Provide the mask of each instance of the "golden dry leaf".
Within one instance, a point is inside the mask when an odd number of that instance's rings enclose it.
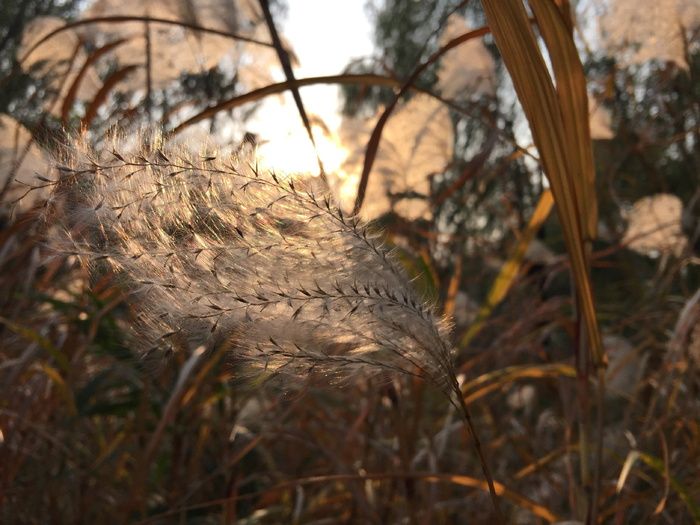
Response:
[[[483,5],[494,37],[512,78],[518,98],[528,119],[543,166],[551,186],[566,241],[577,291],[577,297],[594,361],[600,364],[604,360],[588,268],[586,242],[594,237],[596,216],[592,164],[585,81],[573,41],[564,18],[552,2],[543,0],[534,0],[530,3],[549,51],[557,83],[556,89],[540,50],[527,13],[521,0],[483,0]]]
[[[519,273],[524,258],[534,239],[536,234],[549,216],[554,203],[551,191],[546,190],[541,196],[525,230],[521,234],[515,247],[509,258],[502,266],[497,277],[491,287],[486,300],[479,310],[476,320],[462,338],[461,344],[466,347],[469,343],[482,329],[485,321],[490,315],[495,307],[504,299]]]
[[[556,82],[556,89],[565,133],[564,142],[568,164],[568,171],[562,174],[574,190],[584,241],[591,241],[597,236],[597,203],[595,195],[595,175],[589,121],[588,99],[585,74],[570,29],[562,12],[551,0],[532,0],[530,4],[547,47],[549,53]]]

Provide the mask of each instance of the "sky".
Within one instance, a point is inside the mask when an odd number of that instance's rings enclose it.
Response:
[[[288,18],[283,26],[283,32],[291,44],[299,60],[299,64],[295,69],[295,73],[298,77],[323,75],[340,73],[353,58],[371,55],[373,48],[370,22],[365,13],[364,0],[289,0]],[[310,111],[336,116],[326,124],[339,124],[339,118],[335,113],[338,107],[338,88],[334,86],[319,86],[304,89],[303,97]]]
[[[288,0],[287,18],[281,22],[281,32],[294,50],[299,62],[294,68],[295,76],[300,78],[341,73],[353,58],[370,55],[373,49],[371,25],[365,10],[365,0]],[[269,97],[246,127],[252,131],[258,131],[268,142],[259,148],[259,153],[266,167],[288,172],[317,172],[316,157],[304,130],[297,110],[293,103],[291,95],[287,93],[282,97]],[[307,113],[320,116],[331,132],[336,132],[340,124],[340,91],[338,86],[320,85],[300,89],[300,93]],[[319,151],[327,171],[335,169],[343,159],[337,143],[319,133],[317,139]]]

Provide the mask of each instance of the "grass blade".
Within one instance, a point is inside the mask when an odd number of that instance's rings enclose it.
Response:
[[[535,235],[549,216],[554,203],[551,191],[546,189],[542,194],[525,230],[521,235],[516,246],[508,260],[502,266],[490,290],[485,302],[478,311],[476,319],[462,338],[460,343],[464,349],[471,341],[482,329],[486,320],[491,314],[495,308],[505,297],[517,277],[526,252]]]
[[[109,94],[114,87],[140,66],[135,64],[131,64],[119,69],[110,75],[106,80],[87,108],[84,116],[81,122],[81,128],[88,128],[96,116],[99,109],[105,102]]]
[[[567,150],[573,154],[572,165],[576,170],[567,174],[576,189],[576,194],[579,204],[579,210],[584,216],[584,237],[587,242],[593,240],[597,233],[597,204],[595,196],[595,176],[592,147],[590,135],[589,113],[585,74],[568,24],[564,17],[564,13],[550,0],[532,0],[530,4],[533,10],[538,27],[542,35],[551,59],[555,79],[558,98],[562,113],[564,127],[566,134]]]
[[[550,76],[522,0],[482,0],[487,19],[527,119],[546,174],[551,186],[570,259],[581,329],[578,338],[577,361],[579,365],[580,386],[578,400],[580,405],[581,481],[592,496],[587,504],[589,521],[596,522],[602,455],[602,435],[605,357],[598,326],[589,269],[590,240],[594,237],[596,216],[594,206],[592,160],[589,159],[590,135],[587,125],[578,121],[588,122],[587,103],[581,100],[585,95],[585,82],[568,23],[551,0],[534,0],[530,3],[545,40],[557,81],[556,89]],[[590,372],[590,362],[596,370],[599,380],[596,395],[598,403],[594,474],[591,480],[588,456],[590,437],[590,407],[587,376]]]
[[[20,65],[39,47],[55,36],[63,32],[71,30],[77,27],[100,23],[105,23],[116,24],[134,22],[154,23],[158,24],[171,25],[191,30],[220,36],[267,47],[273,47],[271,43],[266,42],[242,35],[225,31],[205,27],[184,21],[146,16],[140,16],[121,15],[117,16],[109,16],[85,18],[69,23],[50,32],[40,39],[32,46],[27,51],[19,61]]]
[[[564,118],[558,96],[549,74],[521,0],[483,0],[484,8],[497,44],[512,78],[519,99],[530,124],[534,140],[551,187],[564,232],[567,249],[571,258],[572,270],[593,355],[597,357],[602,356],[602,347],[597,323],[591,283],[589,277],[584,246],[582,213],[580,209],[580,198],[576,197],[577,185],[573,183],[573,174],[577,173],[575,165],[578,154],[565,139]]]
[[[117,47],[128,41],[128,39],[120,39],[107,44],[95,50],[85,61],[80,70],[74,79],[67,93],[63,98],[61,110],[61,119],[64,126],[67,126],[69,113],[75,101],[81,84],[90,67],[100,58]]]

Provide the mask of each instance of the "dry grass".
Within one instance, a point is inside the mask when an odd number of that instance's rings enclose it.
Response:
[[[615,244],[602,248],[594,243],[599,219],[584,70],[575,47],[566,1],[531,0],[532,21],[521,0],[483,0],[488,25],[453,39],[420,65],[406,82],[379,75],[342,75],[296,80],[286,57],[287,81],[215,103],[174,128],[176,132],[222,111],[292,88],[301,114],[306,115],[297,87],[314,82],[347,82],[398,87],[402,95],[446,51],[491,31],[527,117],[551,190],[537,195],[511,249],[500,248],[497,267],[489,269],[486,249],[476,261],[461,252],[459,230],[446,248],[433,239],[442,234],[433,223],[384,222],[385,230],[339,211],[318,179],[282,179],[242,160],[201,150],[197,155],[165,145],[162,137],[144,137],[134,152],[119,141],[98,148],[70,144],[54,172],[41,174],[38,186],[54,191],[48,201],[14,215],[0,232],[0,519],[4,523],[462,523],[493,523],[499,506],[504,524],[552,523],[573,518],[590,523],[700,523],[700,380],[698,292],[691,245],[662,261],[631,286],[650,262]],[[526,255],[542,227],[553,231],[562,251],[538,267]],[[438,194],[437,207],[479,177],[495,143],[491,142],[456,182]],[[471,319],[460,320],[459,292],[479,287],[486,290]],[[368,147],[363,178],[366,183],[383,129],[400,95],[378,121]],[[84,125],[92,123],[121,79],[108,80],[89,105]],[[452,334],[441,313],[454,314],[457,330]],[[592,285],[607,279],[595,304]],[[643,291],[621,301],[619,290]],[[274,45],[283,62],[286,54],[278,37]],[[553,74],[548,71],[541,49],[547,51]],[[503,163],[524,154],[516,148]],[[455,111],[459,105],[433,95]],[[554,203],[559,222],[548,218]]]

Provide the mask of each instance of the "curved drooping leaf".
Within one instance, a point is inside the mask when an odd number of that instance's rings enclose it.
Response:
[[[100,80],[93,66],[95,60],[90,60],[85,51],[79,34],[73,30],[58,33],[51,45],[39,45],[44,36],[64,27],[66,22],[56,17],[37,17],[24,30],[19,55],[24,57],[21,63],[22,67],[49,81],[48,87],[57,93],[45,109],[55,116],[62,116],[68,99],[72,104],[76,99],[86,100],[94,96],[100,86]],[[62,102],[55,105],[54,100]]]
[[[77,99],[83,85],[83,82],[92,70],[92,66],[103,56],[126,42],[126,39],[121,39],[105,45],[92,52],[85,60],[82,66],[74,77],[70,86],[62,97],[61,112],[61,119],[64,125],[67,125],[70,110]]]
[[[105,102],[112,91],[119,83],[131,74],[138,69],[138,65],[132,64],[124,67],[111,74],[105,81],[103,85],[88,106],[86,110],[85,115],[82,120],[81,125],[83,128],[87,128],[96,116],[99,109]]]
[[[588,112],[582,121],[571,122],[579,96],[580,88],[571,89],[564,82],[557,93],[548,71],[521,0],[481,0],[497,44],[512,78],[518,98],[528,119],[544,170],[550,182],[570,258],[580,306],[594,361],[602,366],[602,349],[588,267],[585,243],[589,213],[594,195],[580,189],[591,181],[573,180],[585,172],[580,163],[583,158],[579,148],[589,148],[591,144],[572,143],[574,125],[588,126]],[[561,36],[567,30],[562,18],[548,13],[545,20],[554,27],[548,37],[548,46],[568,48],[574,44]],[[573,60],[573,55],[563,48],[551,55],[553,61]],[[577,66],[563,63],[554,67],[555,71],[576,70]],[[576,132],[575,136],[581,140],[590,143],[584,129]],[[562,99],[572,99],[564,104]],[[547,6],[549,2],[542,2],[542,6]]]

